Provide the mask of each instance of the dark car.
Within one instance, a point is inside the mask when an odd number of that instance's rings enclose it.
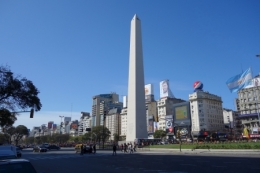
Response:
[[[0,160],[0,172],[3,173],[33,173],[37,173],[35,169],[29,161],[24,159],[9,159],[7,160]]]
[[[16,151],[17,155],[18,158],[22,157],[22,155],[21,151],[19,147],[16,147]]]
[[[228,137],[227,139],[227,134],[225,133],[216,132],[212,133],[205,138],[205,140],[209,142],[209,141],[212,142],[218,141],[223,142],[227,141]]]
[[[46,146],[37,146],[33,148],[33,152],[47,152],[47,148],[44,147]]]
[[[83,153],[92,153],[92,149],[93,151],[92,146],[87,145],[83,145]],[[79,144],[75,146],[75,149],[76,153],[81,153],[81,145],[83,144]]]
[[[60,150],[60,147],[56,145],[50,145],[46,148],[49,150]]]

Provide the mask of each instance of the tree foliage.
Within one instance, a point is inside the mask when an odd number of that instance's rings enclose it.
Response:
[[[16,145],[17,145],[20,140],[21,140],[24,135],[28,136],[26,135],[28,135],[28,131],[27,127],[23,125],[20,125],[16,127],[14,132],[15,132],[12,136],[14,140]]]
[[[102,141],[104,142],[105,141],[109,138],[111,133],[108,128],[101,126],[96,126],[92,128],[92,133],[94,133],[96,138],[96,142],[97,141],[100,143]]]
[[[17,114],[14,112],[19,112],[22,110],[27,110],[30,108],[34,108],[36,112],[37,111],[41,110],[42,105],[39,98],[38,97],[39,91],[30,80],[27,80],[26,78],[19,76],[14,76],[9,67],[4,66],[0,66],[0,114],[1,116],[0,121],[0,125],[1,127],[8,126],[12,126],[12,125],[16,119],[15,115]]]
[[[153,135],[155,139],[156,138],[161,138],[161,139],[165,137],[166,136],[166,132],[163,130],[156,130]]]

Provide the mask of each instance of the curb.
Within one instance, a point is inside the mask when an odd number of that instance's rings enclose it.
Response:
[[[226,154],[259,154],[260,156],[260,150],[252,149],[244,150],[246,149],[241,150],[235,149],[202,149],[193,149],[195,150],[189,149],[183,149],[182,148],[181,153],[179,149],[161,149],[149,148],[151,149],[146,149],[144,150],[140,149],[137,151],[142,152],[149,152],[154,151],[161,152],[165,152],[170,153],[168,152],[175,153],[179,153],[192,154],[190,153],[197,154],[203,153],[214,154],[221,154],[219,153]]]

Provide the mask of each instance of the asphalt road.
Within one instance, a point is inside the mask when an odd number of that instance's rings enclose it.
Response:
[[[218,173],[226,173],[224,172],[233,173],[260,173],[260,155],[256,154],[250,154],[242,153],[244,154],[216,153],[196,153],[149,151],[139,151],[133,154],[125,154],[120,151],[117,151],[117,156],[113,156],[111,151],[97,151],[97,154],[86,154],[82,156],[74,152],[73,148],[67,149],[62,149],[59,151],[49,151],[46,153],[33,153],[31,149],[27,149],[23,151],[23,156],[21,157],[31,161],[38,173],[80,173],[84,172],[93,173],[105,172],[110,173],[137,173],[141,172],[154,173],[199,173],[203,172]]]

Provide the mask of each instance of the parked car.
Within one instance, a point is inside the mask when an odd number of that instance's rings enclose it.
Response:
[[[22,157],[22,155],[21,151],[19,147],[16,147],[16,151],[17,155],[18,158]]]
[[[60,147],[56,145],[49,145],[49,147],[45,147],[49,150],[54,150],[52,149],[56,150],[60,150]]]
[[[16,147],[12,145],[9,145],[5,146],[0,146],[0,160],[9,159],[17,159],[17,154]]]
[[[3,173],[33,173],[37,173],[35,169],[29,161],[24,159],[10,159],[8,160],[0,160],[0,172]]]
[[[46,146],[37,146],[33,148],[33,152],[47,152],[47,148],[44,147]]]

